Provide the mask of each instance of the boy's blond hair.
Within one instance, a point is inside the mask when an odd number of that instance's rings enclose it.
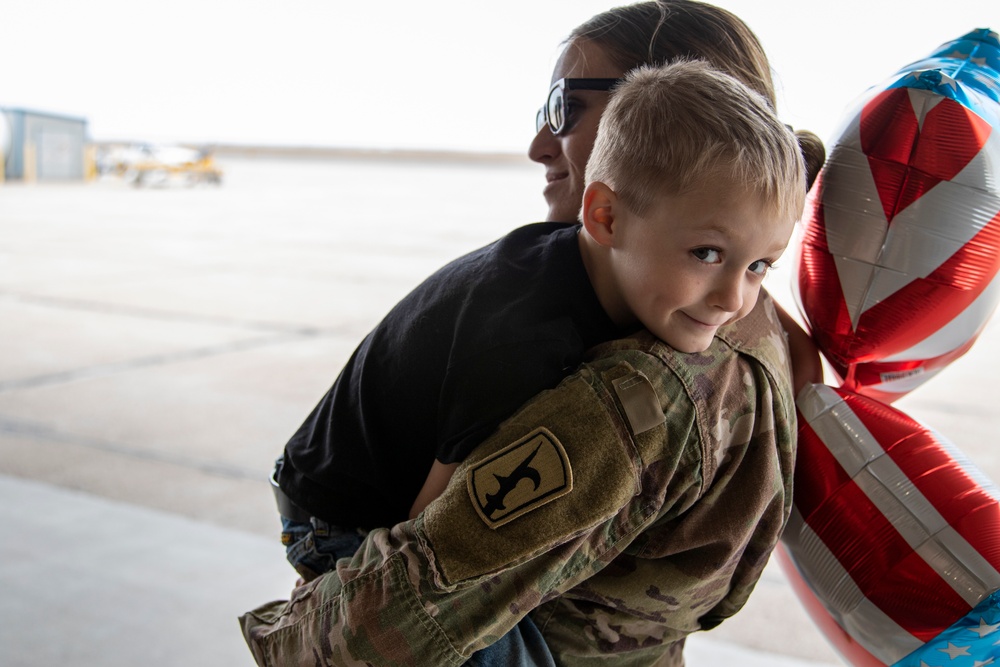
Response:
[[[631,71],[616,88],[602,116],[593,151],[586,169],[586,182],[600,181],[608,185],[632,211],[643,216],[658,195],[680,195],[716,179],[736,187],[743,187],[783,220],[800,218],[806,192],[803,158],[795,136],[775,115],[768,101],[739,81],[700,60],[680,60],[661,66],[644,66]]]

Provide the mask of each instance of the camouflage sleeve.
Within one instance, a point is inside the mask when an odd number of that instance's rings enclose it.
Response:
[[[505,634],[529,612],[599,572],[660,515],[662,507],[640,493],[643,465],[635,435],[646,432],[661,441],[679,440],[662,449],[665,459],[656,462],[658,479],[671,476],[663,470],[684,465],[683,459],[699,449],[690,418],[665,421],[664,406],[647,378],[623,360],[605,359],[597,366],[587,366],[527,404],[462,464],[443,495],[415,520],[372,532],[353,559],[339,561],[337,570],[300,589],[290,601],[270,603],[241,617],[244,633],[259,664],[410,665],[458,665]]]

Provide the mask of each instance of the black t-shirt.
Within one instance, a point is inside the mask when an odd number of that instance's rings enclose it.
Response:
[[[587,348],[622,335],[600,306],[583,264],[577,241],[578,224],[541,223],[519,228],[501,239],[444,266],[398,303],[358,347],[330,390],[286,445],[279,485],[292,500],[319,518],[342,526],[372,528],[405,520],[435,457],[445,463],[461,461],[523,403],[543,390],[551,388],[578,366]]]

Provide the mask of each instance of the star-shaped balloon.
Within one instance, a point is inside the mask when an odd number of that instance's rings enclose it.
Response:
[[[971,667],[1000,657],[1000,490],[947,440],[889,405],[853,392],[817,384],[809,386],[798,396],[799,430],[793,513],[783,537],[781,561],[805,607],[835,648],[854,666],[930,666]]]
[[[836,139],[807,205],[798,277],[798,300],[817,344],[847,388],[889,402],[920,385],[970,348],[1000,301],[1000,41],[995,32],[980,29],[942,47],[935,55],[903,69],[887,83],[869,90]]]

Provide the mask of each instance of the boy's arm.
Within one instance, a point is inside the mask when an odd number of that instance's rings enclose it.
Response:
[[[447,464],[435,460],[426,480],[409,513],[409,519],[415,519],[431,502],[442,494],[459,464],[455,463]]]
[[[663,506],[640,495],[640,465],[637,437],[667,440],[664,409],[648,380],[622,362],[595,373],[587,367],[531,401],[460,465],[443,495],[415,520],[372,532],[352,561],[341,560],[336,570],[299,589],[291,601],[268,604],[240,618],[247,640],[259,664],[370,664],[458,665],[502,636],[534,608],[594,575],[610,562],[658,516]],[[676,468],[681,458],[690,455],[689,442],[656,448],[664,454],[660,470]],[[679,430],[689,433],[690,423]]]
[[[806,385],[822,383],[824,372],[818,348],[810,336],[789,313],[784,310],[777,301],[773,301],[778,317],[787,336],[791,357],[792,383],[794,396]]]

